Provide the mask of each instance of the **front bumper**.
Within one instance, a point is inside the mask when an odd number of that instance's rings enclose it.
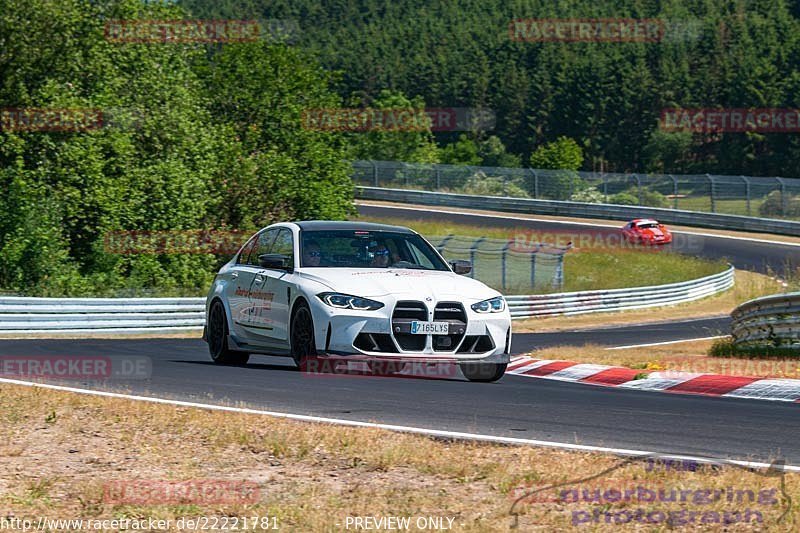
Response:
[[[311,311],[314,315],[316,348],[318,353],[341,356],[359,356],[371,359],[416,362],[467,362],[508,363],[510,358],[511,334],[511,318],[507,308],[503,313],[489,314],[474,313],[466,302],[422,302],[394,301],[376,311],[345,311],[321,305]],[[449,322],[450,335],[411,335],[410,322],[415,319],[440,322]],[[418,317],[400,316],[398,309],[404,304],[414,303],[420,306]],[[458,317],[453,304],[459,304],[463,313]],[[445,308],[451,312],[445,318],[441,312]]]

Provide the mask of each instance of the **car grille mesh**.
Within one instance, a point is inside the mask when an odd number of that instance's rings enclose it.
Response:
[[[449,335],[436,335],[432,337],[434,351],[454,351],[462,339],[466,330],[467,317],[462,304],[458,302],[441,302],[436,305],[434,312],[434,321],[445,321],[449,322]]]
[[[401,349],[407,351],[420,351],[424,349],[427,337],[426,335],[416,335],[404,332],[400,333],[396,332],[396,320],[399,319],[404,322],[411,320],[428,321],[428,312],[427,308],[423,302],[415,301],[398,301],[395,307],[392,317],[392,327],[394,332],[394,336]]]

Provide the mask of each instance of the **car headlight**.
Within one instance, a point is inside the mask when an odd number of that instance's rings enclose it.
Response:
[[[478,313],[496,313],[504,311],[506,306],[503,296],[499,296],[494,298],[482,301],[471,305],[471,308]]]
[[[365,298],[339,293],[325,292],[317,295],[324,303],[334,308],[359,310],[363,311],[368,310],[376,310],[381,308],[385,305],[383,303]]]

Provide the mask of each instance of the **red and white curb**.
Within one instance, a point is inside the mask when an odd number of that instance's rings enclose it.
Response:
[[[800,403],[800,380],[735,376],[667,371],[649,372],[642,370],[594,364],[586,364],[567,361],[534,359],[526,356],[512,357],[506,373],[523,376],[641,390],[767,400]]]

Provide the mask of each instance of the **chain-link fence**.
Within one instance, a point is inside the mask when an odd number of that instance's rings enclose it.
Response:
[[[472,262],[472,270],[469,276],[507,294],[531,294],[535,291],[546,292],[562,289],[564,274],[564,254],[571,248],[542,244],[532,245],[509,240],[449,235],[445,236],[426,236],[427,240],[436,247],[447,260],[463,259]]]
[[[769,218],[800,219],[800,180],[775,177],[750,177],[744,176],[612,173],[432,164],[417,164],[389,161],[354,161],[353,166],[353,179],[357,185],[391,188],[400,188],[482,195],[644,206]]]

